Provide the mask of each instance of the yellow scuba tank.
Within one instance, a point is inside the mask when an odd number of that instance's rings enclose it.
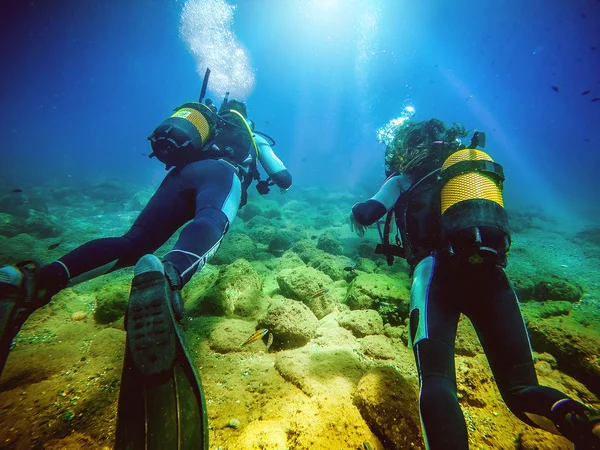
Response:
[[[213,118],[214,112],[205,104],[198,102],[185,104],[175,109],[174,113],[159,125],[148,138],[151,142],[152,152],[149,157],[155,157],[166,165],[167,169],[176,166],[181,166],[196,160],[203,159],[203,154],[208,154],[215,134],[216,122]]]
[[[455,255],[471,264],[490,263],[505,266],[507,253],[510,247],[510,235],[507,216],[504,207],[502,192],[502,184],[504,180],[503,168],[484,152],[473,148],[455,151],[443,163],[439,177],[442,184],[441,195],[441,212],[442,238],[450,255]]]

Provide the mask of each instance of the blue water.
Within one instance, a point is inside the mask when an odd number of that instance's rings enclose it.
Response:
[[[218,101],[225,89],[247,101],[250,117],[278,142],[275,149],[293,174],[295,186],[375,191],[383,179],[383,147],[376,142],[375,132],[409,105],[416,107],[415,121],[438,117],[450,125],[454,120],[487,133],[487,152],[506,167],[506,204],[517,206],[541,205],[564,216],[600,218],[596,197],[600,189],[600,101],[591,102],[600,95],[600,2],[547,0],[482,2],[430,0],[408,2],[401,0],[249,0],[238,3],[212,0],[174,1],[10,0],[0,6],[1,73],[0,78],[0,173],[2,189],[100,182],[108,178],[156,185],[165,174],[161,164],[144,156],[150,152],[147,136],[177,105],[197,99],[206,65],[213,65],[208,96]],[[180,29],[185,8],[194,10],[186,35]],[[231,72],[231,53],[237,51],[242,62]],[[215,16],[230,20],[214,21]]]

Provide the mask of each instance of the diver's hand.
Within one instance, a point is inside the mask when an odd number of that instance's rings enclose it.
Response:
[[[365,233],[365,231],[367,227],[360,224],[357,220],[353,213],[351,212],[349,217],[351,230],[356,233],[359,237],[363,237]]]

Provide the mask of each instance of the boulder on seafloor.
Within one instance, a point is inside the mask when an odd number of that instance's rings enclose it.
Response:
[[[257,349],[264,351],[265,345],[258,342],[254,342],[246,346],[241,346],[256,330],[255,323],[240,319],[231,318],[219,320],[211,330],[209,343],[212,351],[223,354],[232,352],[247,351],[257,351]]]
[[[335,255],[339,255],[343,253],[343,247],[339,240],[335,237],[329,232],[325,232],[319,236],[317,244],[317,248],[318,248],[328,253]]]
[[[356,310],[352,311],[343,311],[335,318],[340,326],[349,330],[357,337],[363,337],[369,335],[383,334],[383,322],[381,317],[376,310]]]
[[[380,312],[385,321],[395,325],[401,324],[408,316],[410,296],[410,281],[407,274],[400,272],[391,277],[384,274],[361,273],[351,282],[344,302],[353,310],[366,309],[374,309]]]
[[[402,450],[410,448],[423,449],[420,421],[418,409],[418,396],[416,386],[407,380],[397,371],[390,367],[381,367],[369,371],[360,379],[352,401],[369,427],[379,438],[386,449]]]
[[[369,335],[361,339],[360,346],[363,353],[368,356],[377,359],[388,360],[396,358],[397,353],[394,349],[390,341],[386,336],[380,335]]]
[[[272,346],[273,349],[291,349],[301,347],[305,345],[315,336],[319,323],[317,318],[307,306],[300,302],[285,298],[280,298],[271,304],[263,317],[258,320],[258,327],[267,329],[273,334],[274,338]]]
[[[94,313],[94,318],[97,323],[102,324],[107,324],[113,322],[121,317],[123,317],[126,311],[129,298],[130,287],[126,284],[108,284],[103,287],[94,293],[96,299],[96,303]]]
[[[200,303],[193,308],[195,313],[211,315],[236,315],[246,317],[254,315],[260,310],[262,302],[262,280],[250,263],[244,259],[238,259],[234,263],[221,267],[215,282],[204,294]]]
[[[256,245],[249,236],[243,233],[235,232],[231,232],[224,237],[221,245],[211,261],[213,264],[230,264],[238,259],[253,260],[257,251]]]
[[[286,297],[300,301],[307,305],[310,310],[320,319],[332,311],[337,303],[327,290],[331,288],[333,282],[329,276],[311,267],[299,266],[294,268],[282,270],[277,276],[277,282],[281,293]]]
[[[554,276],[546,278],[541,279],[536,282],[533,295],[534,299],[540,301],[567,301],[573,303],[579,302],[583,294],[583,289],[578,285],[568,280]]]

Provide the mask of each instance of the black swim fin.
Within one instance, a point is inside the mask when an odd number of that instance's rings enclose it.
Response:
[[[208,449],[208,425],[205,400],[202,385],[193,367],[185,348],[182,334],[174,313],[171,301],[171,289],[163,273],[162,262],[152,255],[146,255],[137,264],[131,290],[126,321],[127,341],[118,408],[116,440],[115,449],[144,450],[160,449],[165,450]]]

